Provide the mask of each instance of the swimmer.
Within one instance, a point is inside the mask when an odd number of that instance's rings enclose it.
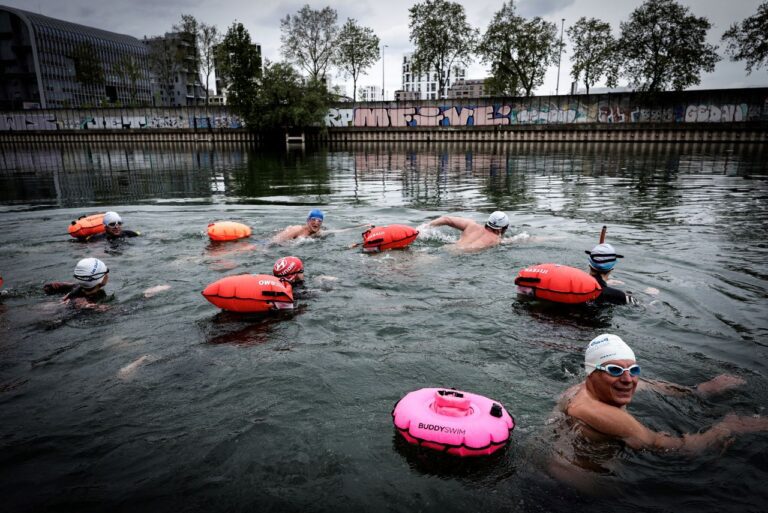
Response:
[[[288,227],[273,237],[272,242],[277,243],[299,238],[312,237],[317,237],[321,236],[321,232],[324,219],[324,213],[318,209],[314,209],[309,212],[305,225],[294,225]]]
[[[271,239],[271,243],[279,243],[300,238],[311,238],[321,237],[327,234],[344,232],[350,230],[362,227],[369,227],[373,225],[366,223],[349,228],[333,230],[323,230],[324,214],[320,209],[314,209],[309,212],[305,225],[294,225],[286,228]]]
[[[86,258],[79,261],[74,270],[74,277],[77,283],[67,282],[54,282],[46,283],[43,288],[44,292],[49,295],[54,294],[65,293],[63,301],[79,299],[83,299],[89,302],[97,302],[104,299],[106,296],[104,289],[108,281],[109,275],[109,270],[105,264],[100,260],[95,258]]]
[[[637,300],[629,293],[608,285],[609,276],[615,265],[618,258],[623,258],[623,255],[618,255],[612,245],[607,243],[601,243],[596,246],[590,251],[584,251],[588,255],[589,274],[594,277],[602,289],[601,294],[593,301],[597,304],[614,304],[618,305],[637,304]]]
[[[484,226],[472,220],[460,217],[446,216],[442,216],[428,223],[428,226],[433,227],[446,225],[461,231],[461,236],[455,246],[459,249],[469,251],[476,251],[496,246],[501,243],[503,236],[509,225],[509,220],[507,215],[503,212],[495,211],[489,217]]]
[[[273,275],[281,279],[281,281],[287,281],[294,288],[303,284],[304,280],[304,267],[302,262],[299,258],[292,256],[279,258],[273,266]]]
[[[104,239],[111,241],[128,237],[136,237],[141,235],[140,232],[124,229],[122,228],[123,222],[121,217],[116,212],[110,211],[105,213],[103,219],[103,223],[105,227],[105,232],[88,236],[80,240],[88,242]]]
[[[696,453],[711,447],[726,447],[733,434],[768,431],[768,418],[730,414],[707,430],[699,433],[676,436],[654,431],[648,428],[626,410],[637,390],[650,389],[667,394],[695,394],[705,398],[745,383],[742,379],[732,376],[722,375],[692,388],[648,380],[640,379],[640,369],[633,351],[620,337],[610,334],[603,334],[593,339],[586,348],[584,365],[587,376],[585,381],[568,389],[560,398],[558,408],[575,427],[579,435],[587,441],[595,443],[612,440],[621,442],[631,448],[658,451],[678,451],[684,453]]]

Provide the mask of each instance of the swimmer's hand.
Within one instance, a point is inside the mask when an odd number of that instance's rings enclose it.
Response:
[[[733,433],[748,433],[764,431],[768,431],[768,417],[752,416],[742,416],[734,414],[728,414],[722,421],[717,424],[717,429],[726,429]]]
[[[346,248],[349,249],[353,249],[361,245],[363,243],[352,243]]]

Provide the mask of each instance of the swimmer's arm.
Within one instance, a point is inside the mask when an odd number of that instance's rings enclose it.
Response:
[[[369,223],[364,223],[362,224],[353,226],[348,228],[340,229],[327,230],[323,230],[324,233],[331,234],[341,233],[362,228],[370,228],[374,226],[373,224]]]
[[[446,225],[463,231],[474,222],[464,218],[448,216],[442,216],[428,223],[429,226],[433,227]]]
[[[66,293],[71,291],[75,288],[76,284],[68,282],[51,282],[44,284],[43,289],[44,293],[49,295],[54,294],[62,293]]]
[[[297,238],[302,232],[304,226],[298,225],[294,225],[286,228],[281,232],[274,236],[271,241],[277,243]]]
[[[646,427],[625,410],[603,404],[598,404],[588,408],[569,409],[568,413],[584,422],[591,428],[604,434],[623,440],[631,448],[658,451],[677,451],[692,454],[714,446],[726,444],[733,434],[768,431],[768,418],[758,417],[744,417],[731,414],[704,432],[693,434],[685,434],[680,437],[654,431]]]
[[[658,380],[654,380],[642,378],[639,380],[637,390],[651,390],[672,396],[681,396],[690,394],[699,396],[703,398],[718,394],[745,384],[745,380],[739,377],[725,374],[721,374],[708,381],[692,387],[684,386]]]

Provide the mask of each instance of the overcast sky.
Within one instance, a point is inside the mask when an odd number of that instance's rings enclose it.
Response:
[[[288,0],[77,0],[0,0],[0,4],[40,13],[44,15],[141,38],[166,32],[179,20],[182,13],[194,15],[199,21],[217,25],[223,33],[236,20],[242,23],[250,33],[253,41],[261,43],[264,57],[273,61],[280,60],[280,20],[288,14],[294,14],[306,3],[317,10],[329,5],[337,11],[340,25],[348,18],[354,18],[362,25],[372,28],[386,47],[384,57],[385,84],[389,100],[402,83],[401,67],[403,54],[413,49],[409,41],[408,10],[416,1],[410,0],[328,0],[324,1]],[[527,18],[539,16],[559,26],[565,18],[565,30],[581,16],[598,18],[611,24],[614,34],[618,36],[620,21],[626,21],[633,10],[642,4],[641,0],[520,0],[516,4],[518,13]],[[724,55],[720,37],[730,25],[756,13],[760,0],[677,0],[698,16],[706,16],[712,24],[707,41],[720,46],[719,54]],[[742,62],[732,63],[726,57],[717,64],[715,72],[704,74],[698,89],[768,86],[768,70],[764,67],[747,76]],[[458,0],[465,8],[469,24],[484,32],[493,16],[504,3],[500,0]],[[566,53],[561,61],[559,93],[568,93],[570,82],[570,45],[565,34]],[[382,85],[382,60],[359,79],[358,85]],[[557,78],[557,66],[548,71],[544,85],[534,92],[540,95],[555,94]],[[475,63],[469,67],[467,78],[484,78],[488,74],[485,66]],[[333,83],[344,84],[346,79],[333,76]],[[347,92],[351,94],[351,80]]]

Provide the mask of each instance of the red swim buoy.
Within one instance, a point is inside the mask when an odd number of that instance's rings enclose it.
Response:
[[[234,312],[246,313],[265,312],[293,308],[293,291],[290,285],[273,276],[261,274],[257,275],[246,274],[226,277],[208,285],[201,294],[210,302],[221,309]]]
[[[518,287],[518,292],[538,298],[560,303],[576,304],[586,302],[596,298],[600,295],[602,288],[594,278],[584,271],[572,267],[550,263],[533,265],[519,272],[514,282]]]
[[[376,252],[394,249],[404,248],[411,244],[419,235],[419,231],[407,225],[395,224],[379,227],[373,227],[362,234],[363,238],[363,252]]]
[[[232,241],[248,237],[251,235],[252,231],[250,227],[241,223],[229,221],[209,223],[207,230],[210,240],[218,242],[223,241]]]
[[[105,228],[103,221],[104,213],[100,213],[87,216],[82,216],[72,222],[68,228],[68,232],[72,237],[79,238],[89,237],[88,236],[105,232]]]

